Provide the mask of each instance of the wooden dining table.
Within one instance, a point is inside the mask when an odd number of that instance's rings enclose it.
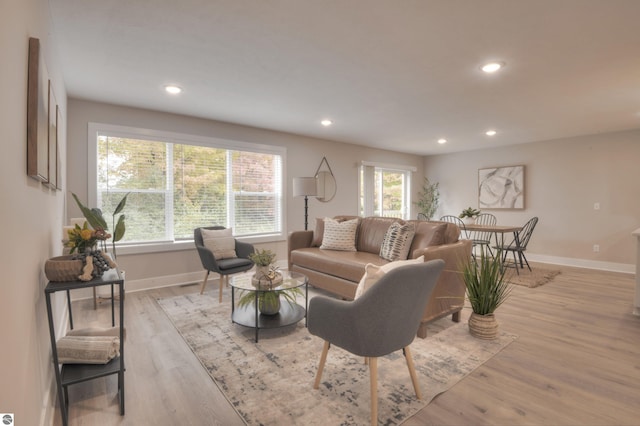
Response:
[[[518,243],[518,232],[523,228],[519,224],[518,226],[504,225],[491,225],[469,224],[465,224],[466,231],[489,232],[494,234],[497,247],[504,247],[504,235],[509,233],[513,233],[516,244]]]

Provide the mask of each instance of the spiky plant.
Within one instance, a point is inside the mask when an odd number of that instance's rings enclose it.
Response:
[[[509,281],[505,277],[505,271],[502,260],[502,253],[498,251],[495,257],[491,257],[486,254],[484,250],[481,250],[480,256],[466,264],[463,268],[463,279],[465,283],[467,291],[467,296],[471,305],[473,312],[479,315],[483,315],[492,314],[506,299],[509,295],[511,288]]]

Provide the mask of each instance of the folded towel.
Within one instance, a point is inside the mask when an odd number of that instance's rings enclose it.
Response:
[[[58,362],[62,364],[105,364],[115,357],[119,356],[120,348],[120,342],[119,337],[107,336],[66,336],[58,340],[57,345]]]
[[[110,327],[106,328],[100,327],[90,327],[71,330],[66,333],[66,336],[106,336],[119,337],[119,327]],[[123,328],[123,339],[127,340],[126,339],[126,328]]]

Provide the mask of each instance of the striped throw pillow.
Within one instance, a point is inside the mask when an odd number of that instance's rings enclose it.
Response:
[[[413,223],[409,223],[393,222],[386,232],[380,251],[380,256],[385,259],[391,261],[402,260],[406,260],[415,234],[415,228]]]
[[[324,231],[322,243],[320,249],[347,251],[356,251],[355,242],[356,232],[358,224],[358,219],[349,220],[342,222],[329,218],[325,218],[324,223]]]

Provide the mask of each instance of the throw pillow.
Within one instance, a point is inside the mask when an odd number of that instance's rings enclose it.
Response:
[[[340,222],[330,218],[325,218],[324,223],[324,232],[322,244],[319,249],[347,251],[356,251],[355,242],[356,232],[358,224],[358,219],[356,219]]]
[[[424,256],[420,256],[419,258],[413,259],[390,262],[382,266],[378,266],[370,263],[365,266],[365,273],[359,283],[354,298],[354,300],[360,297],[377,282],[378,282],[380,278],[390,271],[398,267],[413,264],[419,264],[424,262]]]
[[[232,234],[232,228],[226,228],[228,229],[214,230],[201,229],[204,246],[212,252],[216,260],[231,258],[236,258],[237,256],[235,249],[235,240]]]
[[[354,300],[358,298],[384,275],[384,272],[380,270],[379,266],[369,263],[365,267],[365,273],[359,283],[357,287],[355,295]]]
[[[380,251],[380,256],[385,259],[390,261],[403,260],[407,259],[407,258],[415,232],[415,228],[413,223],[407,223],[395,222],[390,225],[385,234]]]

